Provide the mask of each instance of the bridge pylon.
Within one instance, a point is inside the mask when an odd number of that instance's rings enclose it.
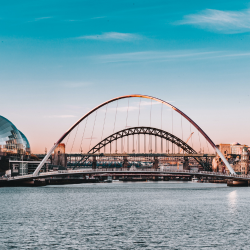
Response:
[[[189,165],[189,158],[185,156],[184,155],[184,159],[183,168],[185,170],[190,170]]]
[[[154,157],[153,168],[154,169],[158,169],[159,165],[159,161],[158,157]]]
[[[92,169],[96,169],[97,167],[97,163],[96,156],[93,156],[92,167]]]
[[[123,162],[122,167],[123,169],[127,169],[129,164],[127,157],[128,156],[124,156],[123,158]]]

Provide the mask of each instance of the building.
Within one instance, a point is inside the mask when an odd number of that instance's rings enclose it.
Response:
[[[218,148],[219,148],[219,149],[226,158],[230,153],[231,155],[231,144],[220,144],[215,146]]]
[[[0,153],[3,155],[25,155],[29,153],[30,151],[30,145],[27,139],[23,133],[17,129],[15,125],[3,116],[0,116]]]
[[[248,145],[242,145],[238,143],[233,143],[231,144],[221,144],[217,145],[217,146],[232,167],[235,172],[239,174],[248,174],[249,172],[249,163],[250,165],[249,158],[250,154]],[[229,172],[224,163],[221,159],[219,155],[216,155],[212,162],[212,170],[215,172]]]
[[[232,143],[231,146],[231,154],[234,155],[241,155],[244,148],[249,146],[245,145],[242,145],[236,142],[234,143]]]
[[[13,123],[6,118],[0,115],[0,175],[4,174],[8,170],[13,173],[18,172],[23,172],[23,166],[20,162],[29,161],[30,159],[30,155],[31,151],[29,142],[25,135],[19,130],[17,128]]]
[[[11,172],[11,176],[23,175],[32,174],[38,166],[39,165],[41,161],[27,161],[11,160],[10,158],[9,163],[9,168]],[[51,161],[49,160],[45,162],[45,163],[41,170],[41,172],[44,172],[49,170]]]
[[[67,160],[65,152],[65,144],[63,143],[61,143],[55,148],[54,153],[52,156],[52,164],[56,166],[61,166],[66,167],[67,165]]]
[[[247,147],[245,147],[242,149],[241,160],[240,166],[241,168],[241,174],[248,174],[249,172],[249,152]]]

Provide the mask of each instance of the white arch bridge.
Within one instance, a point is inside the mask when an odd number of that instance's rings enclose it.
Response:
[[[76,128],[79,124],[87,118],[94,112],[102,107],[111,103],[122,99],[137,98],[141,98],[153,100],[169,107],[174,111],[181,115],[181,117],[186,119],[189,123],[193,125],[205,139],[209,144],[216,152],[224,163],[231,175],[235,177],[235,173],[233,169],[228,162],[224,156],[216,146],[215,144],[209,137],[193,120],[180,110],[171,104],[165,101],[158,98],[146,95],[132,94],[133,95],[128,95],[117,97],[113,99],[107,101],[99,105],[93,109],[88,112],[83,116],[71,127],[62,135],[52,147],[36,169],[33,174],[32,173],[32,178],[37,178],[41,176],[53,176],[53,173],[41,173],[40,171],[45,163],[49,158],[58,145],[70,134],[72,130]],[[169,140],[176,144],[180,145],[182,149],[186,151],[186,153],[194,153],[192,154],[198,153],[190,147],[180,139],[167,132],[162,130],[158,130],[154,129],[155,135],[159,136],[164,139]],[[91,149],[89,153],[93,153],[96,149],[97,150],[116,139],[117,139],[122,133],[125,137],[127,132],[128,134],[133,130],[123,130],[113,134],[96,145],[97,146]],[[139,127],[133,129],[138,132],[136,134],[145,134],[145,128]],[[149,131],[153,128],[147,127],[146,130]],[[84,171],[82,170],[66,170],[69,171]],[[80,160],[82,161],[86,160],[86,156],[85,158]],[[64,174],[58,172],[57,175]],[[71,174],[78,173],[76,172],[71,172]],[[17,178],[26,178],[23,176]],[[214,175],[211,172],[210,175]],[[184,175],[186,172],[183,172]],[[150,133],[154,133],[152,131]],[[69,174],[69,172],[66,173]]]

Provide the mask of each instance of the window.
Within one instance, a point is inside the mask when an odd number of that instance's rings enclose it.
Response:
[[[13,164],[13,173],[18,173],[19,168],[19,164]]]

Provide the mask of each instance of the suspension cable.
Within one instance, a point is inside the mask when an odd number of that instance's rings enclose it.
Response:
[[[129,136],[127,136],[127,153],[129,153]]]
[[[181,123],[182,135],[182,141],[183,139],[183,128],[182,119],[182,115],[181,117]]]
[[[127,110],[126,123],[126,129],[127,127],[127,122],[128,118],[129,104],[129,97],[128,99],[128,106]]]
[[[75,135],[71,149],[70,153],[71,155],[72,151],[76,137],[79,127],[79,124],[78,124]]]
[[[140,134],[138,134],[138,153],[140,153]]]
[[[82,149],[82,143],[84,136],[86,128],[86,127],[88,120],[88,116],[85,123],[84,133],[83,131],[83,133],[80,146],[79,151]]]
[[[209,146],[207,140],[206,141],[207,146],[208,150],[209,155],[210,153]]]
[[[133,135],[133,153],[135,153],[135,150],[134,147],[135,149],[134,144],[134,133]]]
[[[161,138],[161,153],[163,153],[163,138]]]
[[[162,102],[161,109],[161,131],[162,129],[162,116],[163,108],[163,104]]]
[[[69,133],[65,146],[65,149],[67,145],[69,140],[70,136],[71,133]]]
[[[198,130],[198,134],[200,146],[200,154],[202,152],[201,148],[201,144],[199,132]]]
[[[125,128],[129,127],[127,125],[128,118],[129,106],[129,97],[128,99],[128,105],[127,110],[126,123],[126,127]],[[127,141],[127,154],[129,150],[129,144],[128,146],[129,140],[128,138]],[[123,141],[123,147],[125,150],[125,138]]]
[[[149,145],[148,149],[149,147],[149,152],[152,151],[152,137],[153,136],[149,135]],[[151,126],[151,119],[152,105],[152,100],[151,98],[150,112],[150,128]]]
[[[117,111],[118,104],[118,100],[117,99],[117,104],[116,108],[115,119],[114,123],[113,134],[115,130],[116,121]]]
[[[138,121],[138,126],[139,128],[139,123],[140,113],[140,109],[141,99],[140,97],[139,108]]]
[[[151,126],[151,117],[152,105],[152,100],[151,98],[151,102],[150,113],[150,128]]]
[[[116,141],[116,146],[115,153],[117,153],[118,152],[117,147],[117,138],[116,140],[115,143]]]
[[[155,134],[155,153],[157,153],[157,136]]]
[[[169,140],[166,140],[166,153],[169,154]],[[167,127],[166,130],[167,131],[168,131]],[[168,109],[166,110],[168,111]],[[168,114],[169,114],[170,113],[168,113]],[[167,124],[167,123],[166,122],[166,124]]]
[[[92,134],[90,140],[89,149],[90,151],[90,148],[92,141],[93,134],[95,126],[96,118],[98,110],[97,109],[95,117],[94,124],[92,131]]]
[[[172,110],[172,135],[173,133],[173,108]],[[172,143],[172,155],[173,153],[173,141]]]
[[[163,104],[162,102],[161,109],[161,131],[162,129],[162,116],[163,108]],[[163,151],[163,140],[161,136],[161,154]]]
[[[106,116],[108,104],[107,103],[106,108],[105,114],[103,127],[102,132],[101,141],[102,141],[104,129],[106,118]]]
[[[193,140],[191,135],[191,139],[192,147],[193,149]],[[192,134],[191,127],[191,122],[190,125],[190,134]]]

